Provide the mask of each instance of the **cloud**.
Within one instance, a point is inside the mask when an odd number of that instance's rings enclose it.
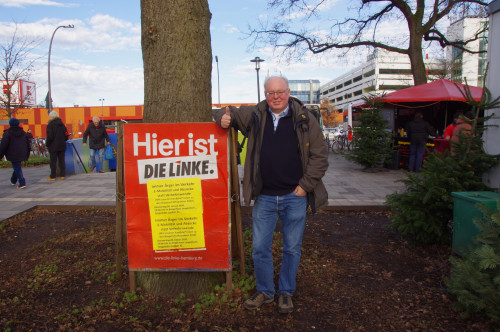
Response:
[[[0,0],[0,6],[9,7],[16,7],[23,8],[28,6],[39,5],[44,6],[67,7],[71,7],[78,6],[78,4],[72,3],[63,3],[55,1],[47,0]]]
[[[134,105],[143,103],[143,68],[105,65],[101,66],[89,65],[66,59],[56,63],[51,66],[51,87],[54,104],[61,107],[74,105],[87,106],[93,106],[99,104],[98,100],[103,97],[108,105]],[[42,103],[48,90],[47,77],[47,68],[46,65],[38,70],[34,78],[37,83],[37,101]]]
[[[53,43],[58,45],[58,47],[68,50],[73,49],[79,52],[94,53],[114,51],[136,51],[140,50],[141,44],[141,28],[140,23],[133,24],[133,23],[115,18],[109,15],[105,15],[97,14],[85,21],[75,19],[71,20],[45,19],[30,23],[26,23],[0,22],[0,42],[8,42],[13,34],[17,25],[17,36],[25,36],[29,39],[38,40],[45,40],[46,44],[40,46],[43,50],[48,49],[48,45],[55,28],[62,25],[74,25],[74,29],[67,29],[59,28],[54,38]]]
[[[241,31],[238,28],[230,24],[227,24],[223,25],[223,30],[224,32],[232,34],[233,33],[238,33]]]

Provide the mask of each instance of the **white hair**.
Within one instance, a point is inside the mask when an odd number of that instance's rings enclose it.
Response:
[[[53,120],[59,117],[57,112],[55,111],[51,111],[49,114],[49,120]]]
[[[287,88],[288,90],[289,88],[289,83],[288,79],[284,76],[269,76],[268,78],[267,76],[264,82],[264,89],[266,89],[266,86],[269,80],[277,78],[279,78],[285,81]]]
[[[99,117],[95,116],[92,118],[93,123],[95,121],[101,122],[100,121]]]

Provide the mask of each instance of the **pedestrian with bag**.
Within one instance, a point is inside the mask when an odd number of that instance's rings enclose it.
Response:
[[[19,125],[20,124],[19,120],[15,118],[11,118],[9,121],[9,129],[4,131],[0,145],[0,160],[5,156],[11,163],[13,170],[10,180],[10,184],[15,186],[18,182],[17,189],[22,189],[26,188],[26,182],[22,170],[22,162],[28,160],[30,153],[30,142],[26,133]]]
[[[59,176],[61,180],[65,180],[65,160],[66,142],[68,138],[68,132],[66,127],[58,115],[57,111],[51,111],[49,114],[49,119],[46,131],[46,145],[48,149],[50,158],[50,176],[46,179],[49,181],[56,181],[57,166],[59,166]]]
[[[106,131],[104,123],[97,117],[93,117],[92,123],[89,124],[86,130],[83,135],[83,147],[87,146],[87,138],[89,142],[90,173],[96,168],[96,172],[104,173],[104,152],[106,144],[106,140],[108,145],[110,144],[110,139]]]

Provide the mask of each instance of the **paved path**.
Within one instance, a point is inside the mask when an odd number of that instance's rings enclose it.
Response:
[[[63,205],[70,206],[116,206],[115,172],[81,174],[69,176],[64,180],[57,179],[54,183],[46,180],[50,172],[49,165],[38,167],[22,168],[27,182],[27,188],[19,190],[10,185],[11,168],[0,168],[0,221],[39,205],[44,206],[48,205],[59,206]],[[375,173],[363,172],[362,167],[346,160],[338,154],[330,153],[329,157],[330,167],[325,176],[324,181],[329,193],[329,206],[335,207],[366,206],[381,206],[385,201],[385,196],[403,188],[402,184],[395,181],[406,177],[403,170],[391,170]]]

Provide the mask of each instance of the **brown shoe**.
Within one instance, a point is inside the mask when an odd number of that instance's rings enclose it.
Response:
[[[246,309],[253,310],[257,309],[265,303],[272,303],[274,300],[274,298],[266,295],[262,292],[258,291],[251,297],[245,301],[244,301],[243,305]]]
[[[279,312],[282,313],[290,313],[293,311],[293,307],[292,298],[291,296],[285,293],[280,293],[282,294],[279,294],[278,302]]]
[[[89,170],[89,172],[92,172],[94,169],[94,167],[90,167]]]
[[[48,176],[47,181],[56,181],[56,178],[53,178],[49,177]]]
[[[103,171],[99,171],[99,173],[106,173]]]
[[[59,178],[61,179],[59,180],[64,180],[66,178],[63,176]]]

